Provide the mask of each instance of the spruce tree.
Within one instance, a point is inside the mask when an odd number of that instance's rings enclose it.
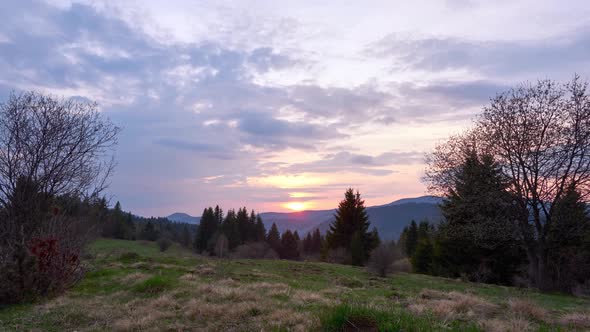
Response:
[[[317,228],[316,228],[312,235],[311,250],[312,253],[320,253],[320,252],[322,248],[323,240],[319,229]]]
[[[240,229],[237,217],[236,211],[230,208],[227,213],[222,226],[222,233],[227,237],[229,250],[233,250],[236,247],[241,244],[241,238]]]
[[[293,233],[289,230],[288,230],[282,234],[281,240],[281,244],[280,257],[283,259],[297,260],[299,257],[298,243]]]
[[[553,218],[554,218],[547,237],[547,246],[552,249],[549,254],[548,261],[548,269],[555,289],[568,293],[572,292],[576,285],[583,284],[590,274],[590,217],[588,213],[588,207],[583,201],[579,192],[575,189],[570,187],[555,204]]]
[[[264,242],[266,239],[266,230],[264,224],[260,215],[256,215],[255,234],[255,241],[258,242]]]
[[[457,171],[453,187],[441,206],[445,221],[440,224],[437,238],[437,264],[447,276],[454,277],[465,275],[473,281],[508,284],[522,262],[522,256],[515,234],[516,207],[513,205],[514,199],[507,189],[508,184],[505,180],[499,167],[489,155],[478,156],[475,152],[469,152],[465,157],[464,162]]]
[[[359,192],[355,193],[351,187],[345,193],[345,197],[340,203],[335,216],[335,220],[330,226],[326,239],[330,249],[344,248],[351,257],[355,257],[354,263],[360,265],[364,264],[369,257],[370,253],[376,246],[376,240],[373,232],[369,232],[370,223],[365,209],[364,202],[361,198]],[[352,245],[356,234],[357,239],[354,243],[354,249]]]
[[[404,249],[406,256],[411,257],[413,256],[414,252],[416,249],[418,242],[418,227],[415,221],[413,220],[412,220],[405,234],[405,247]]]
[[[200,253],[207,250],[209,242],[217,230],[218,226],[213,208],[209,207],[204,210],[197,230],[195,244],[195,250]]]
[[[275,223],[273,223],[270,230],[269,230],[267,238],[267,241],[270,247],[278,253],[280,253],[281,241],[281,237],[277,227]]]

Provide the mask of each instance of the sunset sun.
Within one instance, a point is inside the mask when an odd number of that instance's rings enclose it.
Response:
[[[285,206],[285,207],[293,211],[302,211],[306,209],[307,208],[307,204],[303,202],[289,202],[283,205]]]

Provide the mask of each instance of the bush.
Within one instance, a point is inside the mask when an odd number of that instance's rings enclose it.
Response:
[[[367,268],[369,271],[378,275],[381,277],[385,277],[393,272],[393,264],[395,260],[399,255],[397,255],[394,247],[388,244],[382,244],[371,252],[371,255],[368,264]]]
[[[407,257],[402,259],[396,260],[392,265],[392,273],[396,273],[400,272],[409,273],[412,271],[412,266],[410,261]]]
[[[262,259],[267,257],[267,253],[272,250],[269,245],[265,242],[252,242],[254,243],[249,243],[241,245],[236,248],[232,258],[243,259]]]
[[[91,236],[87,225],[82,220],[57,216],[43,222],[43,227],[38,228],[35,233],[28,235],[24,247],[19,245],[9,245],[0,247],[0,300],[0,305],[20,302],[30,300],[34,300],[40,296],[45,296],[59,293],[75,284],[83,275],[84,270],[81,261],[84,246]]]
[[[159,248],[161,252],[165,252],[172,244],[172,241],[167,238],[163,237],[163,238],[158,239],[157,243]]]

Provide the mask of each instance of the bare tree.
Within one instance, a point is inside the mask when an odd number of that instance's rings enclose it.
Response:
[[[82,244],[73,246],[66,244],[75,242],[72,237],[81,236],[83,232],[74,232],[66,227],[74,227],[73,223],[55,222],[66,219],[57,211],[51,211],[57,197],[68,197],[94,199],[105,189],[114,165],[112,154],[120,129],[107,120],[98,110],[95,103],[82,102],[71,99],[59,99],[33,92],[18,94],[12,93],[6,102],[0,105],[0,244],[3,254],[0,269],[8,269],[7,265],[12,264],[16,272],[14,278],[20,278],[19,287],[24,291],[27,260],[31,253],[31,243],[33,239],[46,250],[53,240],[61,240],[61,250],[70,247],[79,250]],[[59,250],[57,246],[50,250]]]
[[[588,84],[575,76],[572,81],[564,85],[548,80],[543,80],[534,85],[526,84],[496,96],[484,110],[473,129],[462,136],[455,137],[440,146],[428,158],[429,165],[426,178],[433,190],[444,193],[447,189],[458,163],[463,148],[467,147],[484,150],[495,158],[510,181],[510,189],[517,199],[522,212],[518,222],[519,234],[526,248],[530,266],[529,272],[536,286],[543,289],[548,287],[547,259],[549,251],[546,240],[553,221],[554,205],[569,187],[579,191],[582,197],[587,199],[590,194],[590,97],[588,93]]]

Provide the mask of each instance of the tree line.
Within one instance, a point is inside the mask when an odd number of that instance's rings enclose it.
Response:
[[[313,259],[329,261],[347,264],[364,265],[368,260],[371,253],[380,243],[379,237],[376,229],[369,230],[370,224],[365,209],[364,202],[358,192],[354,193],[353,189],[348,189],[335,214],[335,219],[324,237],[317,228],[301,237],[297,231],[287,230],[281,233],[275,223],[267,230],[260,216],[253,210],[249,212],[246,206],[237,210],[229,209],[226,213],[220,206],[205,208],[192,240],[192,247],[197,253],[222,257],[259,258],[276,258],[296,260],[303,259]],[[119,226],[125,224],[120,216]]]

